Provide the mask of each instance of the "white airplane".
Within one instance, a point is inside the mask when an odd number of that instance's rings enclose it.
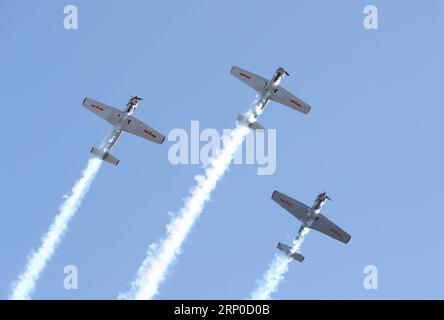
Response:
[[[266,107],[269,100],[273,100],[305,114],[308,114],[311,109],[309,105],[286,90],[279,85],[285,75],[289,76],[289,73],[281,67],[278,68],[271,80],[268,80],[260,76],[236,66],[233,66],[230,73],[255,90],[259,95],[259,100],[257,106],[249,118],[240,114],[237,118],[237,121],[255,130],[265,129],[265,128],[256,121],[259,114],[261,114],[265,107]]]
[[[122,131],[128,132],[136,135],[159,144],[163,143],[166,137],[164,136],[153,129],[133,116],[132,116],[142,98],[135,96],[129,100],[126,110],[122,111],[89,98],[85,98],[82,105],[110,123],[114,128],[112,136],[105,146],[101,149],[94,148],[93,146],[90,152],[97,157],[112,164],[117,165],[120,161],[109,153],[121,135]]]
[[[327,200],[331,200],[324,191],[317,196],[312,207],[310,207],[278,191],[274,191],[272,195],[272,199],[288,211],[295,217],[303,223],[299,230],[295,240],[299,239],[304,228],[314,229],[339,241],[346,244],[350,241],[352,235],[350,235],[335,224],[319,212]],[[300,262],[304,261],[304,257],[294,249],[294,248],[279,242],[277,248],[290,257]]]

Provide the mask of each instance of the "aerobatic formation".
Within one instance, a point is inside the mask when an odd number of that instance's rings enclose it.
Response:
[[[289,76],[289,74],[284,68],[279,67],[271,80],[267,79],[248,71],[235,66],[230,70],[233,75],[258,92],[259,96],[259,101],[252,113],[248,116],[239,115],[237,119],[240,122],[255,130],[265,129],[257,122],[257,118],[262,112],[267,105],[269,100],[273,100],[305,114],[309,113],[311,109],[309,105],[280,86],[280,83],[284,76]],[[325,204],[326,200],[331,200],[325,192],[319,194],[311,208],[275,190],[271,198],[303,223],[293,243],[297,243],[305,228],[313,229],[325,234],[344,243],[348,243],[352,237],[320,213],[321,208]],[[304,257],[298,252],[296,246],[291,247],[279,242],[278,249],[290,257],[300,262],[304,261]]]
[[[304,114],[308,114],[312,107],[279,85],[282,79],[290,74],[280,66],[270,80],[233,65],[230,73],[256,91],[258,96],[255,105],[246,113],[237,117],[237,129],[232,133],[231,142],[213,160],[210,167],[206,169],[206,175],[186,201],[178,216],[167,226],[168,234],[161,242],[157,252],[150,253],[139,270],[138,277],[132,285],[134,292],[130,293],[131,298],[148,299],[157,293],[159,283],[164,280],[168,267],[180,251],[181,247],[195,220],[200,215],[211,192],[228,167],[237,149],[250,129],[255,130],[264,130],[263,126],[256,121],[271,100],[291,108]],[[120,160],[110,153],[123,132],[128,132],[158,144],[162,144],[166,137],[133,116],[142,98],[133,95],[123,111],[89,98],[83,99],[83,106],[113,125],[113,130],[104,143],[98,148],[92,147],[91,151],[94,169],[87,169],[86,177],[82,178],[73,189],[73,194],[61,208],[61,212],[55,219],[56,227],[52,225],[39,251],[30,258],[23,274],[19,275],[19,281],[13,284],[12,299],[28,299],[33,291],[40,274],[48,262],[67,227],[69,221],[76,211],[100,167],[101,160],[117,166]],[[277,248],[286,255],[281,254],[270,267],[260,287],[252,294],[252,298],[267,299],[276,289],[288,267],[288,263],[293,259],[302,263],[304,257],[300,251],[301,244],[309,229],[316,230],[345,244],[350,241],[351,236],[321,213],[321,209],[327,200],[331,200],[325,192],[320,193],[315,200],[312,208],[278,191],[274,191],[271,198],[301,222],[301,226],[291,246],[279,242]]]

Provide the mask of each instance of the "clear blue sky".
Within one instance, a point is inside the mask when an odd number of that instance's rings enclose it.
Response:
[[[277,241],[290,241],[300,224],[269,198],[275,188],[310,205],[319,191],[327,190],[333,199],[322,212],[353,235],[347,246],[312,231],[301,249],[307,260],[302,264],[293,263],[278,292],[273,296],[278,299],[319,298],[443,298],[442,226],[443,160],[442,136],[444,63],[443,25],[444,3],[437,1],[249,1],[82,1],[65,2],[0,1],[0,77],[3,117],[0,195],[0,297],[7,298],[10,284],[24,267],[26,255],[37,247],[63,200],[89,159],[89,147],[99,145],[111,126],[80,106],[86,95],[122,109],[131,93],[144,97],[136,116],[165,134],[175,127],[189,129],[191,120],[199,120],[202,128],[233,128],[236,115],[246,110],[255,93],[228,73],[233,63],[269,78],[280,64],[292,74],[281,84],[314,107],[308,117],[273,102],[259,120],[266,128],[277,128],[277,170],[273,176],[257,176],[255,165],[234,165],[217,187],[157,298],[247,298],[276,252]],[[149,246],[163,235],[169,211],[177,211],[202,166],[196,165],[172,166],[167,157],[171,141],[159,146],[125,134],[113,152],[122,162],[116,167],[104,164],[62,243],[40,279],[34,299],[113,299],[128,288]],[[367,31],[362,27],[363,9],[366,4],[376,4],[379,10],[379,31]],[[79,7],[79,30],[68,31],[63,28],[63,6],[72,3]],[[379,290],[369,292],[363,288],[363,268],[370,263],[379,269]],[[63,288],[63,267],[71,263],[79,268],[79,289],[68,291]]]

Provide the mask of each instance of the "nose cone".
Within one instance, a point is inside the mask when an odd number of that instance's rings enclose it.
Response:
[[[286,76],[290,76],[290,75],[283,67],[279,67],[278,70],[277,70],[280,75],[284,75],[285,74]]]
[[[130,102],[134,104],[138,103],[138,101],[142,101],[143,99],[143,98],[136,96],[131,96]]]

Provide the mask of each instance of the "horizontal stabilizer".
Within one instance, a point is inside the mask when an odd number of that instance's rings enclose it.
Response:
[[[108,152],[103,152],[105,151],[93,147],[90,152],[97,157],[101,159],[114,165],[117,165],[119,162],[120,161]]]
[[[288,256],[302,263],[305,258],[300,254],[296,252],[293,253],[291,247],[287,245],[283,244],[279,242],[277,248],[287,255]]]
[[[238,115],[237,120],[238,123],[242,125],[247,126],[252,129],[255,130],[263,130],[265,129],[262,125],[257,122],[250,122],[248,118],[249,117],[247,117],[243,115]]]

